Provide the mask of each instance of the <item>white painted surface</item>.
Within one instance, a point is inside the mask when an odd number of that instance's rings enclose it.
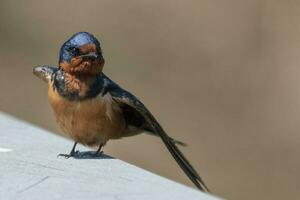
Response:
[[[185,200],[191,200],[195,199],[206,200],[213,200],[218,198],[205,194],[196,190],[167,179],[122,161],[105,155],[96,159],[73,159],[57,158],[57,153],[68,153],[72,146],[72,142],[51,134],[47,131],[41,129],[0,112],[0,199],[44,200],[61,199],[83,199],[87,200],[91,199],[112,200],[152,200],[156,199]],[[79,149],[84,149],[81,145]]]
[[[0,146],[0,153],[4,153],[12,151],[12,149],[2,148]]]

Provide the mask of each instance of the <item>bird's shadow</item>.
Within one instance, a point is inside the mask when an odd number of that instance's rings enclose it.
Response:
[[[74,155],[72,156],[71,157],[71,158],[78,159],[115,159],[115,158],[105,154],[103,152],[96,154],[96,152],[94,151],[76,151]],[[58,157],[62,157],[69,158],[69,157],[63,155],[63,154],[59,154],[61,155],[58,155]]]

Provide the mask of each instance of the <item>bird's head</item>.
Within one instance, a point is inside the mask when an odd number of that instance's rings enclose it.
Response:
[[[75,34],[63,44],[60,50],[59,57],[59,67],[67,73],[76,75],[95,75],[101,73],[105,62],[103,57],[102,52],[99,41],[91,34],[87,32],[79,32]]]

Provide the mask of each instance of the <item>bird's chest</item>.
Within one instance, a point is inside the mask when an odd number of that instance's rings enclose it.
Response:
[[[64,98],[59,95],[56,91],[49,87],[48,96],[50,104],[52,107],[57,121],[59,125],[62,129],[64,133],[72,138],[76,141],[89,145],[97,145],[100,143],[105,143],[108,139],[112,139],[121,137],[121,134],[125,127],[125,125],[122,113],[119,107],[114,102],[109,94],[104,96],[98,95],[100,96],[82,101],[71,101]]]

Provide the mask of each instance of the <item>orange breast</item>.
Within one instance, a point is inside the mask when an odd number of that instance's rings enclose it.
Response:
[[[125,128],[125,123],[123,118],[122,113],[118,105],[114,102],[109,94],[106,94],[103,98],[100,94],[99,96],[89,100],[79,101],[70,101],[62,97],[50,86],[48,90],[48,98],[50,103],[52,107],[57,121],[59,125],[62,129],[65,134],[70,137],[74,140],[80,143],[91,146],[94,145],[98,145],[101,143],[106,143],[107,140],[112,139],[120,138]]]

